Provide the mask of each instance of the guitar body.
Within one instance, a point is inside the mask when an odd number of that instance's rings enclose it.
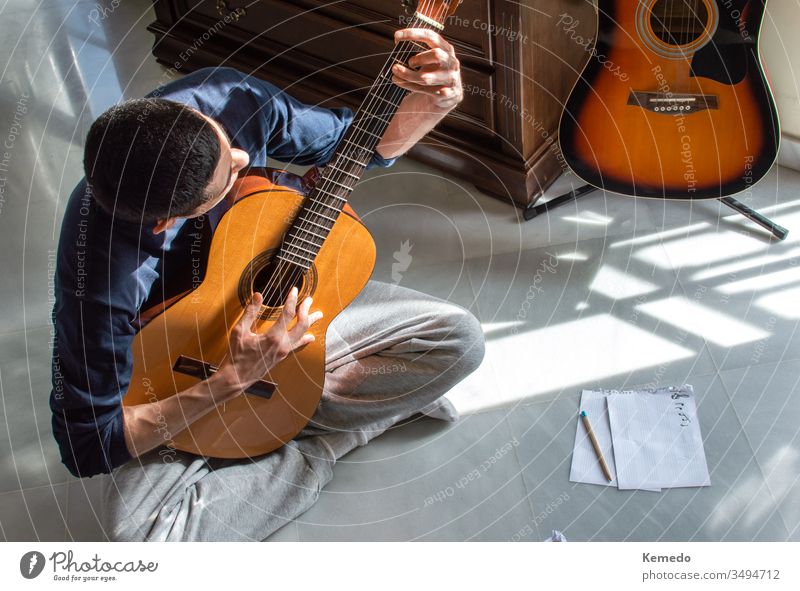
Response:
[[[626,195],[655,198],[686,199],[720,198],[746,190],[766,174],[776,159],[780,137],[777,111],[758,57],[758,36],[767,0],[598,0],[598,39],[585,69],[568,100],[560,124],[559,137],[565,160],[575,173],[591,185]]]
[[[131,405],[150,403],[165,399],[197,383],[201,378],[174,369],[179,356],[218,367],[227,354],[229,334],[241,316],[260,270],[265,269],[306,198],[292,189],[274,185],[260,175],[239,178],[230,196],[238,199],[222,218],[214,233],[204,279],[200,285],[149,321],[138,333],[133,344],[134,370],[124,404]],[[268,397],[246,393],[215,409],[178,434],[164,433],[165,443],[181,450],[201,455],[224,458],[252,457],[274,450],[295,437],[308,422],[321,398],[325,373],[325,334],[332,319],[353,300],[368,281],[375,262],[375,245],[368,231],[357,219],[345,213],[338,217],[313,264],[301,277],[299,301],[309,294],[314,298],[313,309],[324,310],[324,317],[308,330],[316,336],[315,341],[297,350],[276,366],[263,378],[275,387]],[[281,312],[281,307],[264,305],[258,333],[267,331]]]

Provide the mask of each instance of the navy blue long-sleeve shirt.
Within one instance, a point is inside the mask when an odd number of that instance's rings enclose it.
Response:
[[[208,249],[213,229],[230,204],[226,199],[201,218],[182,219],[166,232],[153,235],[152,226],[113,219],[94,202],[83,178],[71,193],[61,228],[55,282],[53,373],[51,397],[52,427],[64,464],[73,475],[84,477],[107,472],[131,459],[124,438],[121,401],[129,385],[133,361],[131,346],[136,333],[135,321],[140,310],[190,288],[197,275],[195,260],[201,260]],[[265,167],[268,157],[300,165],[322,165],[329,160],[354,117],[348,108],[330,109],[305,105],[273,85],[230,68],[205,68],[162,86],[147,95],[184,103],[215,119],[227,132],[234,147],[247,151],[252,167]],[[375,153],[367,167],[390,166],[395,159],[385,160]]]

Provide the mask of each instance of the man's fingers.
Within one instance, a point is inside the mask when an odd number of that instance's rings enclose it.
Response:
[[[293,287],[288,295],[284,305],[282,313],[275,325],[276,329],[284,331],[287,330],[289,325],[296,314],[296,307],[298,295],[298,291],[297,287]]]
[[[449,53],[454,54],[453,46],[448,42],[438,33],[432,30],[416,28],[408,28],[395,31],[395,42],[415,40],[423,43],[427,45],[431,48],[439,47]]]
[[[305,332],[308,327],[308,315],[312,301],[312,297],[307,297],[302,302],[297,312],[297,323],[292,332],[293,334]]]
[[[408,65],[414,68],[419,68],[423,66],[434,66],[437,68],[449,69],[452,61],[451,56],[441,48],[435,48],[435,49],[424,51],[414,55],[408,60]]]
[[[318,310],[303,319],[298,314],[298,321],[296,326],[289,333],[291,341],[295,342],[302,338],[308,329],[323,317],[323,312]]]
[[[440,69],[432,70],[428,68],[418,71],[413,70],[399,64],[394,64],[393,69],[394,77],[399,78],[407,82],[427,86],[432,86],[436,85],[441,86],[452,83],[453,79],[453,73],[449,70],[444,70]]]
[[[242,327],[252,331],[254,323],[259,314],[263,299],[262,293],[254,292],[251,297],[251,301],[245,309],[241,322]]]

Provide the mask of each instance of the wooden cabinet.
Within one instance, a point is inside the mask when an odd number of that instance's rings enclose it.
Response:
[[[594,34],[596,16],[590,0],[465,0],[447,24],[444,35],[454,44],[462,64],[465,101],[408,154],[412,157],[472,183],[485,192],[524,207],[535,201],[561,172],[562,162],[558,150],[556,133],[563,105],[588,54],[584,43]],[[392,33],[401,26],[405,16],[401,0],[354,0],[348,1],[290,0],[154,0],[157,20],[148,27],[156,36],[153,52],[159,61],[181,72],[213,65],[233,66],[273,82],[302,101],[330,107],[346,105],[355,110],[392,49]]]

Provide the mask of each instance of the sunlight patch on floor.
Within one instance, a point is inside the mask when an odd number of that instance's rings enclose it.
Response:
[[[707,340],[722,346],[730,347],[769,337],[768,333],[739,320],[682,296],[674,296],[664,299],[638,305],[637,309],[661,321],[693,334],[700,336]]]
[[[698,267],[727,260],[765,250],[767,246],[762,240],[733,232],[720,231],[716,233],[705,233],[676,240],[670,240],[657,245],[644,248],[634,255],[638,259],[662,268],[675,268]]]
[[[645,280],[636,277],[629,273],[624,272],[605,264],[599,270],[590,287],[590,291],[600,293],[614,300],[636,297],[645,294],[657,291],[659,287]]]
[[[789,289],[785,289],[760,297],[755,304],[773,314],[789,319],[796,320],[800,320],[800,287],[796,287]]]
[[[483,367],[463,385],[456,386],[451,398],[461,412],[473,412],[531,398],[544,393],[575,387],[574,395],[579,393],[578,387],[612,376],[693,357],[696,353],[690,349],[676,344],[608,314],[600,314],[498,338],[487,340],[487,352]]]
[[[756,291],[761,291],[776,287],[784,286],[788,284],[800,281],[800,269],[796,267],[770,273],[767,273],[719,286],[716,289],[722,293],[731,294]]]

